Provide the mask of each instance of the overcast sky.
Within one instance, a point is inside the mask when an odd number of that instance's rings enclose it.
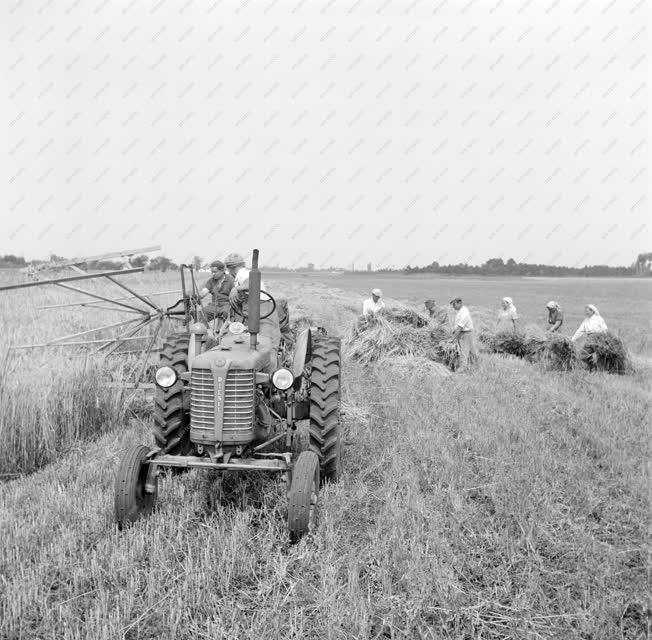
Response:
[[[632,263],[637,253],[650,250],[647,147],[647,9],[642,0],[379,0],[242,0],[133,0],[8,0],[3,9],[4,114],[7,146],[2,168],[6,177],[0,221],[0,252],[35,258],[55,253],[74,257],[160,243],[166,254],[180,261],[197,254],[207,259],[259,247],[263,264],[387,266],[484,261],[491,257],[567,265]]]

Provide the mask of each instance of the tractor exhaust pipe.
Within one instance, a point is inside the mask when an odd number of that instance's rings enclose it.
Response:
[[[248,311],[248,330],[250,334],[250,347],[255,350],[257,346],[257,337],[260,327],[260,304],[261,274],[258,268],[259,249],[253,249],[252,266],[249,275],[249,288]]]

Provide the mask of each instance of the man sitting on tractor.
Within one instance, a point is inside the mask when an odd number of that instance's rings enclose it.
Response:
[[[229,311],[229,296],[234,286],[234,280],[231,274],[226,272],[224,263],[218,260],[211,262],[211,277],[208,279],[199,293],[199,301],[210,293],[212,297],[211,302],[203,308],[204,313],[207,321],[211,321],[217,318],[224,320],[227,316]]]
[[[234,284],[229,296],[232,305],[242,309],[246,303],[249,286],[249,269],[246,268],[244,259],[240,254],[232,253],[226,257],[224,261],[229,272],[233,276]],[[270,314],[273,307],[273,303],[264,292],[269,291],[261,278],[260,311],[260,335],[268,337],[271,341],[274,354],[278,349],[281,338],[278,313],[276,309]]]

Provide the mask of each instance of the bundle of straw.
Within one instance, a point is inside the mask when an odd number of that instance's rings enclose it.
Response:
[[[577,354],[573,342],[566,336],[555,333],[547,335],[542,344],[542,348],[538,355],[541,361],[550,369],[564,371],[568,371],[578,366]]]
[[[490,348],[491,346],[494,335],[492,332],[484,329],[478,333],[478,339],[481,344],[486,346]]]
[[[529,348],[524,334],[515,332],[502,332],[492,335],[487,345],[492,353],[513,355],[522,358],[528,357],[529,352]]]
[[[437,359],[453,370],[457,369],[459,363],[460,351],[460,346],[458,342],[450,337],[437,343]]]
[[[431,328],[429,334],[431,338],[434,343],[438,343],[451,337],[451,333],[449,329],[442,325],[438,325]]]
[[[589,335],[583,345],[579,350],[578,358],[592,370],[596,369],[614,373],[623,374],[628,372],[631,368],[630,358],[622,341],[619,337],[609,331],[605,333],[593,334]]]
[[[547,341],[545,337],[532,335],[525,338],[525,345],[526,353],[525,357],[532,362],[537,361],[541,359],[545,350]]]

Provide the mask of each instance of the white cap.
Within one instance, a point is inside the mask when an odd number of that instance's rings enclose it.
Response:
[[[245,264],[244,257],[240,254],[236,253],[228,254],[224,260],[224,264],[228,267],[233,267]]]
[[[371,293],[376,296],[378,297],[382,297],[382,292],[380,289],[376,288],[374,289],[373,289]]]

